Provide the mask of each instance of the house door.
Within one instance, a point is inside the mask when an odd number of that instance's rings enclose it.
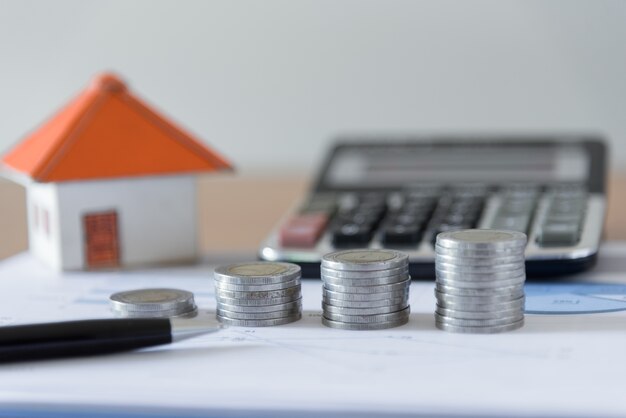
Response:
[[[120,264],[120,251],[119,251],[117,211],[108,211],[89,214],[84,215],[83,219],[85,235],[85,249],[87,268],[97,268],[118,267]]]

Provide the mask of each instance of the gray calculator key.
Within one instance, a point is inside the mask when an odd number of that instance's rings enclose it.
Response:
[[[537,196],[540,191],[540,187],[535,184],[511,184],[500,189],[500,192],[508,197],[515,198],[533,198]]]
[[[527,214],[531,213],[534,209],[535,205],[535,200],[519,199],[512,199],[510,200],[505,200],[499,210],[500,213],[513,214]]]
[[[573,184],[567,184],[553,185],[548,188],[548,192],[552,194],[558,198],[572,198],[585,197],[587,194],[587,189],[584,185],[575,183]]]
[[[492,223],[491,228],[494,229],[500,229],[517,231],[526,233],[530,220],[530,215],[519,215],[517,216],[500,216],[496,217]]]
[[[580,228],[578,223],[564,222],[547,222],[542,227],[538,236],[538,244],[545,246],[569,246],[577,244],[580,238]]]

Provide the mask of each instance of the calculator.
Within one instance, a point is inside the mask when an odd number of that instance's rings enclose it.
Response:
[[[260,259],[292,262],[301,265],[304,277],[319,277],[320,261],[324,254],[347,248],[384,248],[400,250],[409,255],[410,273],[413,278],[434,278],[435,238],[439,232],[470,228],[503,229],[525,232],[529,238],[525,251],[527,275],[531,277],[546,277],[570,274],[588,269],[595,263],[602,235],[606,205],[606,146],[602,138],[595,136],[564,135],[544,137],[509,136],[505,137],[350,138],[337,141],[325,161],[314,185],[304,201],[285,217],[260,247]]]

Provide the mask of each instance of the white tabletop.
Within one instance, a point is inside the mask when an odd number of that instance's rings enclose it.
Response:
[[[332,416],[502,416],[626,416],[625,392],[626,304],[626,244],[613,244],[604,248],[598,269],[557,285],[527,284],[527,310],[548,311],[551,315],[526,314],[526,325],[518,331],[495,335],[467,335],[442,332],[434,327],[433,282],[413,282],[411,289],[411,321],[405,326],[383,331],[344,331],[326,328],[320,322],[321,281],[303,280],[303,319],[290,325],[267,328],[230,328],[192,340],[135,352],[99,357],[0,365],[0,416],[72,416],[98,411],[105,416],[318,416],[322,413]],[[215,304],[210,266],[191,266],[137,271],[57,274],[46,269],[25,253],[0,263],[0,324],[11,324],[89,318],[111,318],[107,298],[114,291],[146,287],[176,287],[193,291],[203,314],[213,316]]]

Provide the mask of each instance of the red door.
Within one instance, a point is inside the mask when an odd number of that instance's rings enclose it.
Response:
[[[85,244],[86,260],[88,268],[103,268],[118,267],[120,264],[120,254],[119,250],[117,212],[115,211],[103,212],[88,214],[83,217],[85,236]]]

